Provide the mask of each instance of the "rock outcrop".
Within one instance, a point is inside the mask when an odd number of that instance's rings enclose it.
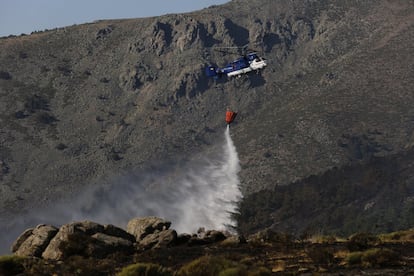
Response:
[[[82,222],[77,222],[63,225],[42,254],[42,258],[57,260],[62,259],[71,255],[81,255],[91,257],[103,257],[119,250],[128,250],[133,248],[133,242],[129,239],[125,239],[127,233],[113,226],[109,227],[111,230],[105,233],[105,226],[89,221]]]
[[[214,243],[222,241],[226,239],[227,238],[223,232],[215,230],[208,230],[202,229],[198,231],[198,235],[194,235],[189,239],[188,243],[191,245],[198,245]]]
[[[26,256],[41,257],[45,259],[58,260],[63,259],[71,255],[78,255],[101,258],[118,251],[129,251],[133,249],[135,238],[122,229],[112,225],[104,225],[89,221],[83,221],[63,225],[59,229],[50,225],[38,225],[37,227],[29,229],[22,233],[19,237],[13,244],[11,249],[13,253],[19,256]]]
[[[138,247],[145,249],[167,247],[175,244],[177,239],[177,233],[175,230],[169,229],[171,222],[165,220],[160,218],[154,217],[145,217],[143,218],[137,218],[130,220],[127,226],[127,232],[135,236],[137,243]]]
[[[135,218],[129,221],[128,225],[127,226],[127,232],[135,236],[136,240],[141,240],[147,236],[147,235],[152,234],[157,231],[163,231],[169,229],[171,222],[163,220],[163,219],[155,217],[145,217],[143,218]]]
[[[204,229],[193,235],[185,234],[178,235],[174,229],[170,229],[171,222],[155,217],[142,217],[130,220],[127,227],[127,231],[113,225],[103,225],[90,221],[75,222],[63,225],[59,228],[49,225],[39,225],[35,228],[31,228],[25,231],[17,238],[12,247],[12,251],[15,255],[24,256],[37,257],[50,260],[63,260],[73,255],[77,255],[89,258],[104,258],[111,254],[118,252],[129,253],[137,251],[186,245],[190,246],[210,244],[222,241],[227,238],[224,233],[214,230],[204,231]]]
[[[48,245],[54,236],[58,233],[58,229],[56,227],[49,225],[43,225],[43,224],[27,230],[13,243],[12,248],[12,252],[19,256],[26,256],[41,257],[42,253]]]
[[[143,239],[138,241],[139,248],[140,247],[144,249],[155,248],[163,248],[171,246],[176,244],[177,237],[177,233],[176,231],[171,229],[161,231],[157,231],[152,234],[147,235]]]

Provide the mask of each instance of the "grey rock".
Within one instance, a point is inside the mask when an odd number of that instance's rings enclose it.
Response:
[[[32,235],[33,231],[34,228],[28,228],[30,229],[26,229],[13,243],[11,247],[11,250],[13,253],[17,251],[21,245],[26,239]]]
[[[98,242],[93,242],[88,245],[88,249],[89,257],[97,258],[101,258],[113,253],[121,251],[124,252],[132,252],[134,248],[132,242],[126,239],[118,237],[112,236],[102,233],[96,233],[90,237],[94,239]]]
[[[104,232],[104,226],[94,222],[88,221],[84,221],[82,222],[76,222],[64,225],[59,229],[59,231],[51,241],[42,254],[42,257],[46,259],[58,260],[62,259],[68,255],[72,254],[72,252],[67,252],[68,250],[76,253],[80,253],[88,255],[91,254],[89,249],[85,245],[77,244],[80,240],[86,244],[90,242],[89,237],[99,232]]]
[[[168,247],[174,245],[177,239],[177,234],[175,230],[170,229],[157,232],[153,233],[146,236],[141,240],[139,242],[139,246],[143,248],[143,249],[158,248],[163,248]]]
[[[247,243],[246,238],[242,235],[238,236],[240,235],[232,235],[225,238],[227,239],[223,240],[228,244],[245,244]]]
[[[97,233],[91,236],[91,237],[101,242],[109,247],[111,247],[115,249],[120,249],[125,248],[132,247],[133,243],[129,240],[119,237],[117,237],[109,235],[102,233]]]
[[[189,239],[188,244],[191,245],[198,245],[209,244],[219,242],[225,240],[227,237],[221,231],[213,230],[204,231],[204,229],[202,229],[198,231],[198,235],[195,235]]]
[[[15,254],[19,256],[23,256],[40,257],[43,251],[48,245],[51,240],[56,234],[59,230],[55,227],[50,225],[39,225],[33,229],[29,229],[24,232],[17,240],[12,249]]]
[[[76,222],[72,224],[74,228],[75,227],[78,230],[85,233],[85,234],[92,235],[99,232],[103,232],[104,230],[104,226],[100,224],[90,221],[83,221],[81,222]]]
[[[45,259],[55,260],[59,260],[63,259],[64,255],[64,253],[62,249],[62,243],[68,242],[69,238],[70,235],[75,233],[77,230],[74,224],[67,224],[62,226],[59,230],[59,231],[50,242],[43,253],[42,252],[42,257]]]
[[[107,235],[125,239],[133,243],[134,241],[135,243],[135,238],[134,236],[123,229],[113,225],[109,224],[110,225],[105,225],[104,228],[103,233]]]
[[[108,225],[104,226],[95,222],[87,221],[77,222],[67,224],[62,226],[41,255],[44,259],[57,260],[62,260],[72,255],[79,255],[90,258],[102,258],[110,254],[118,251],[129,252],[133,250],[133,245],[135,242],[135,237],[122,229],[113,225]]]
[[[141,218],[135,218],[129,221],[127,227],[127,232],[135,236],[136,240],[139,241],[146,237],[147,235],[152,234],[156,231],[159,231],[168,230],[171,224],[171,222],[165,220],[160,218],[154,217],[143,217]]]

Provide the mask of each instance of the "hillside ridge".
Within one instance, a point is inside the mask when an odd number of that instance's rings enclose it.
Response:
[[[224,113],[228,105],[239,112],[232,129],[232,136],[241,161],[240,182],[245,198],[262,191],[269,191],[339,168],[371,162],[372,158],[404,154],[414,146],[413,80],[414,8],[410,1],[395,0],[367,1],[305,1],[235,0],[225,4],[194,12],[139,19],[105,20],[20,36],[0,38],[0,220],[6,223],[9,218],[36,208],[51,206],[56,202],[78,194],[86,187],[103,186],[130,172],[139,173],[168,164],[180,163],[195,155],[204,155],[215,145],[224,126]],[[222,79],[215,81],[204,76],[204,67],[209,64],[222,65],[237,57],[220,54],[212,48],[219,46],[241,46],[249,43],[268,59],[269,65],[263,72],[232,80]],[[398,180],[404,183],[406,198],[413,197],[413,177],[408,174]],[[411,210],[414,203],[409,200],[403,210]],[[397,172],[408,165],[401,162],[401,168],[394,168]],[[295,227],[295,221],[289,221],[287,227]],[[349,183],[359,183],[359,178],[351,179]],[[325,209],[320,216],[328,215]],[[334,204],[330,208],[340,208]],[[391,209],[394,203],[388,202]]]

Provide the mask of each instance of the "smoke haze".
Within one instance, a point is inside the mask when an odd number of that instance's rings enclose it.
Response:
[[[155,216],[163,218],[172,222],[172,228],[181,233],[195,233],[199,227],[220,230],[231,230],[236,224],[231,214],[237,213],[237,204],[242,196],[239,186],[238,173],[240,169],[239,161],[236,149],[231,138],[229,125],[224,134],[224,141],[212,147],[208,153],[201,154],[181,163],[172,165],[166,165],[141,173],[130,173],[115,180],[111,184],[98,188],[87,189],[74,199],[43,210],[39,210],[5,223],[1,223],[0,229],[3,233],[0,238],[0,253],[5,253],[9,251],[10,244],[26,229],[42,223],[58,226],[74,221],[89,220],[104,224],[112,224],[125,228],[128,221],[134,217]]]

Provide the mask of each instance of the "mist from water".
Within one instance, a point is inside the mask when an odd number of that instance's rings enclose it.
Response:
[[[89,220],[104,224],[113,224],[125,229],[128,221],[135,217],[150,216],[157,216],[173,222],[171,227],[179,233],[195,233],[200,228],[232,231],[237,224],[232,215],[238,212],[237,204],[242,196],[239,186],[239,180],[238,173],[240,169],[238,155],[230,134],[230,129],[228,125],[224,134],[224,141],[212,147],[206,152],[175,164],[165,164],[144,172],[129,173],[110,181],[110,184],[98,187],[86,189],[72,200],[55,204],[52,208],[38,210],[6,222],[1,222],[0,232],[5,232],[0,235],[0,253],[8,252],[11,243],[26,229],[41,224],[51,224],[57,226],[74,221]],[[8,245],[2,249],[1,245]]]

